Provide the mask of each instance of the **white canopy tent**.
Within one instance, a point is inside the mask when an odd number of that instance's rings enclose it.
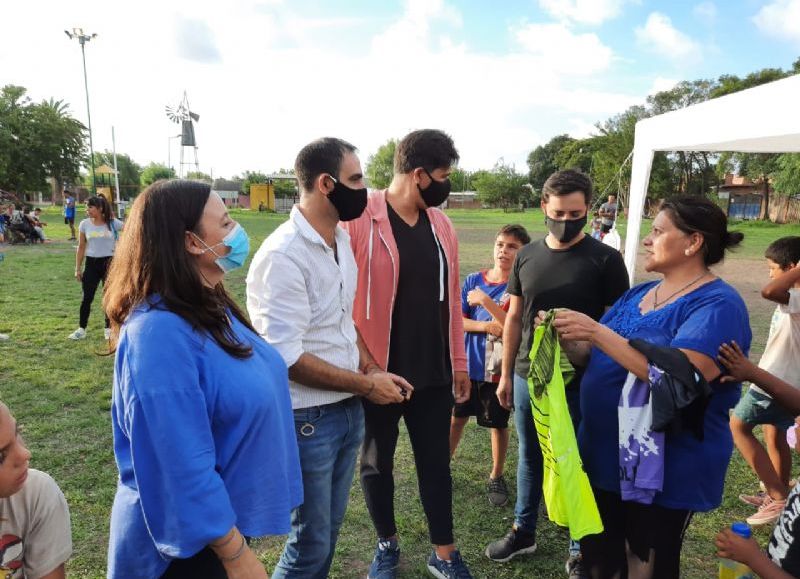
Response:
[[[636,124],[629,205],[629,218],[625,243],[625,261],[631,282],[633,282],[639,243],[639,235],[644,203],[647,193],[653,155],[655,151],[728,151],[757,153],[800,152],[800,74],[661,115],[641,120]]]

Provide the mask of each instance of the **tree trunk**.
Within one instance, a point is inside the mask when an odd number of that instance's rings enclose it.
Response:
[[[769,203],[770,199],[769,194],[769,180],[767,175],[762,176],[764,186],[763,190],[764,206],[764,221],[771,221],[769,209],[770,211]]]

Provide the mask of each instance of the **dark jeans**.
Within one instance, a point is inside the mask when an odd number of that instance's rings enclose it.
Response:
[[[87,328],[92,303],[94,299],[96,291],[101,281],[105,284],[105,280],[108,272],[108,268],[111,260],[111,256],[96,258],[87,256],[85,259],[85,265],[82,277],[82,285],[83,297],[80,308],[79,328]],[[105,316],[105,328],[110,327],[109,319]]]
[[[656,505],[646,505],[622,500],[619,494],[594,488],[594,494],[604,527],[603,534],[585,536],[581,541],[581,547],[584,569],[591,579],[678,579],[680,575],[680,554],[685,533],[692,516],[692,511],[666,508]]]
[[[177,559],[173,560],[167,570],[161,577],[161,579],[194,579],[198,577],[202,577],[206,579],[227,579],[228,576],[222,564],[216,554],[208,547],[207,547],[188,559]]]
[[[397,534],[394,509],[394,483],[393,474],[394,456],[399,433],[399,419],[404,418],[413,451],[421,500],[428,523],[431,542],[435,545],[448,545],[453,543],[452,488],[449,447],[450,420],[454,402],[450,386],[416,390],[408,402],[378,406],[364,399],[365,421],[365,435],[360,466],[361,481],[366,503],[378,535],[381,539]]]

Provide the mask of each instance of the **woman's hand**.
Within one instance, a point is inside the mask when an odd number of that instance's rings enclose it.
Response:
[[[750,361],[744,354],[740,347],[734,340],[729,344],[723,343],[719,349],[718,359],[722,365],[726,368],[728,374],[721,378],[721,382],[733,382],[752,381],[757,366]]]
[[[485,329],[486,334],[491,334],[497,337],[502,337],[503,331],[503,325],[495,320],[490,321],[486,322]]]
[[[471,306],[481,306],[485,303],[484,300],[488,299],[488,295],[484,291],[479,288],[476,288],[468,292],[467,297],[468,304]]]
[[[586,315],[572,310],[561,309],[556,311],[553,325],[557,331],[561,339],[567,341],[587,341],[593,343],[596,335],[597,331],[601,326],[597,321]]]
[[[229,579],[269,579],[266,569],[250,548],[246,546],[244,551],[240,557],[232,561],[224,561],[223,565]]]
[[[725,529],[717,535],[715,541],[718,551],[718,556],[736,561],[752,567],[752,561],[757,558],[760,553],[760,549],[756,541],[752,537],[747,539],[735,533],[730,529]]]

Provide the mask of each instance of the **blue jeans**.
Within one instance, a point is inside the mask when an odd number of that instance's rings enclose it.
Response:
[[[542,495],[543,473],[543,460],[536,430],[533,421],[529,390],[527,380],[515,373],[513,388],[514,419],[518,437],[517,495],[515,507],[515,525],[525,531],[535,534],[539,507]],[[576,432],[580,421],[579,392],[577,388],[568,388],[565,392],[567,402]],[[570,539],[569,551],[571,556],[580,553],[580,543]]]
[[[340,527],[344,517],[354,473],[356,457],[364,435],[364,419],[360,397],[352,397],[338,403],[295,410],[294,416],[304,488],[304,503],[292,512],[290,533],[282,555],[272,574],[273,578],[323,579],[327,577],[332,561]]]
[[[533,419],[527,380],[515,373],[513,387],[514,420],[518,438],[517,495],[515,507],[515,525],[519,528],[530,533],[535,533],[537,524],[538,510],[542,495],[543,471],[543,460]]]

